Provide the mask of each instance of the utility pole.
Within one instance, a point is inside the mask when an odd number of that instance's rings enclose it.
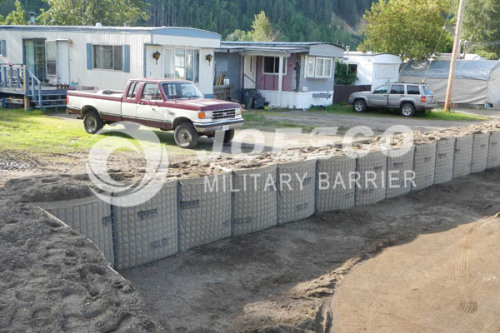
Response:
[[[448,83],[444,107],[445,111],[450,111],[454,76],[455,76],[456,62],[460,51],[459,49],[460,45],[459,40],[460,42],[460,37],[465,9],[465,0],[460,0],[459,10],[457,20],[453,48],[452,57],[451,61],[449,74]]]

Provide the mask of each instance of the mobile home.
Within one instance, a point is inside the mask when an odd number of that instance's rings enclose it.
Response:
[[[25,65],[33,77],[46,85],[68,85],[72,87],[92,87],[110,89],[123,89],[128,79],[145,77],[186,79],[194,81],[202,92],[208,97],[213,95],[214,65],[212,60],[215,49],[220,47],[220,34],[198,29],[181,27],[106,27],[98,24],[94,26],[0,26],[0,63],[3,67],[0,88],[5,90],[10,86],[20,85],[19,81],[9,82],[9,73],[13,71],[12,66]]]

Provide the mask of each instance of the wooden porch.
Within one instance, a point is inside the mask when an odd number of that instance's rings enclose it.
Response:
[[[29,69],[26,65],[20,64],[0,64],[0,98],[6,98],[23,99],[24,108],[27,109],[33,107],[41,109],[56,108],[66,108],[66,103],[67,89],[62,89],[68,87],[61,87],[51,86],[39,80]]]

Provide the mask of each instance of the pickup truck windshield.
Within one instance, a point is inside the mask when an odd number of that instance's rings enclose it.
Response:
[[[194,84],[187,82],[169,82],[162,84],[162,88],[166,97],[169,99],[180,99],[187,98],[185,99],[198,98],[203,98],[203,96],[196,86]]]

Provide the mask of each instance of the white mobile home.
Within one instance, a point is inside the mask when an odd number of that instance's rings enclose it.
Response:
[[[145,77],[186,79],[194,81],[207,97],[211,97],[213,93],[214,71],[213,53],[215,49],[220,47],[220,34],[193,28],[173,27],[104,27],[99,25],[93,26],[0,26],[0,62],[3,66],[23,64],[42,82],[54,85],[86,86],[109,89],[123,89],[128,79]]]
[[[348,64],[352,70],[354,70],[357,74],[357,80],[355,85],[371,85],[373,89],[387,82],[397,82],[399,79],[399,72],[402,62],[399,56],[388,54],[383,54],[367,53],[346,51],[344,54],[344,62]]]

